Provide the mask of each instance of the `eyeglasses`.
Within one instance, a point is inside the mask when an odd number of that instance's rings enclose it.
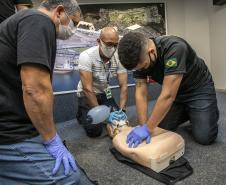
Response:
[[[77,27],[80,21],[83,20],[82,16],[80,12],[76,12],[76,13],[70,16],[70,17],[73,22],[75,27]]]
[[[107,47],[115,47],[115,49],[118,45],[118,43],[108,42],[104,42],[104,41],[100,39],[101,42]]]
[[[68,14],[64,11],[64,12],[66,16],[69,20],[70,21],[71,20]]]

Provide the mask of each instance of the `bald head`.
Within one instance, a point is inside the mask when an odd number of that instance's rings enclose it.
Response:
[[[104,27],[101,31],[100,35],[100,39],[105,43],[108,44],[109,42],[109,45],[114,45],[118,43],[119,38],[118,33],[115,28],[111,27]]]
[[[113,55],[117,48],[118,42],[119,42],[119,38],[118,33],[115,28],[111,27],[104,27],[101,31],[100,36],[97,40],[98,44],[99,42],[100,50],[99,49],[101,58],[102,56],[102,59],[103,57],[105,62],[108,61]],[[106,61],[105,60],[106,58]]]
[[[100,39],[104,40],[109,38],[114,39],[118,39],[118,34],[116,30],[114,29],[116,28],[110,27],[104,27],[101,31],[100,35]]]

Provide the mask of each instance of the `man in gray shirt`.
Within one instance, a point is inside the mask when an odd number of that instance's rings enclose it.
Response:
[[[89,137],[96,137],[102,134],[103,124],[92,125],[87,119],[87,112],[93,107],[103,104],[113,107],[112,108],[111,118],[117,119],[117,116],[125,117],[125,111],[127,99],[127,78],[128,78],[126,69],[120,64],[118,57],[117,48],[119,37],[117,31],[112,27],[106,27],[101,30],[100,36],[97,40],[99,46],[95,46],[84,51],[80,54],[79,61],[80,81],[77,88],[78,90],[78,107],[77,118],[79,123],[83,125],[86,132]],[[120,91],[120,96],[119,107],[112,96],[111,90],[109,87],[109,80],[113,77],[117,77],[119,83]]]

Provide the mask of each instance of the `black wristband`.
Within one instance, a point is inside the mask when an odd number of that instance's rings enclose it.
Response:
[[[121,110],[125,113],[126,113],[126,110],[124,109]]]

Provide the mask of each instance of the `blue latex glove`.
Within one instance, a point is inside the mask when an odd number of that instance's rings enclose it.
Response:
[[[109,120],[111,122],[114,120],[120,121],[121,120],[127,120],[128,119],[125,113],[125,112],[122,111],[122,109],[118,110],[120,111],[115,111],[110,113]]]
[[[61,140],[58,134],[56,134],[55,137],[48,141],[43,143],[48,152],[53,156],[56,160],[54,168],[52,172],[53,175],[56,174],[61,164],[61,162],[63,162],[65,170],[64,172],[66,176],[67,175],[68,175],[71,167],[75,172],[77,170],[77,166],[76,166],[74,157],[71,154],[64,145]]]
[[[146,124],[143,124],[145,125],[135,127],[128,135],[127,138],[126,143],[129,144],[130,149],[131,147],[135,148],[141,143],[142,143],[143,139],[144,141],[145,139],[147,144],[150,143],[151,139],[151,134]]]

